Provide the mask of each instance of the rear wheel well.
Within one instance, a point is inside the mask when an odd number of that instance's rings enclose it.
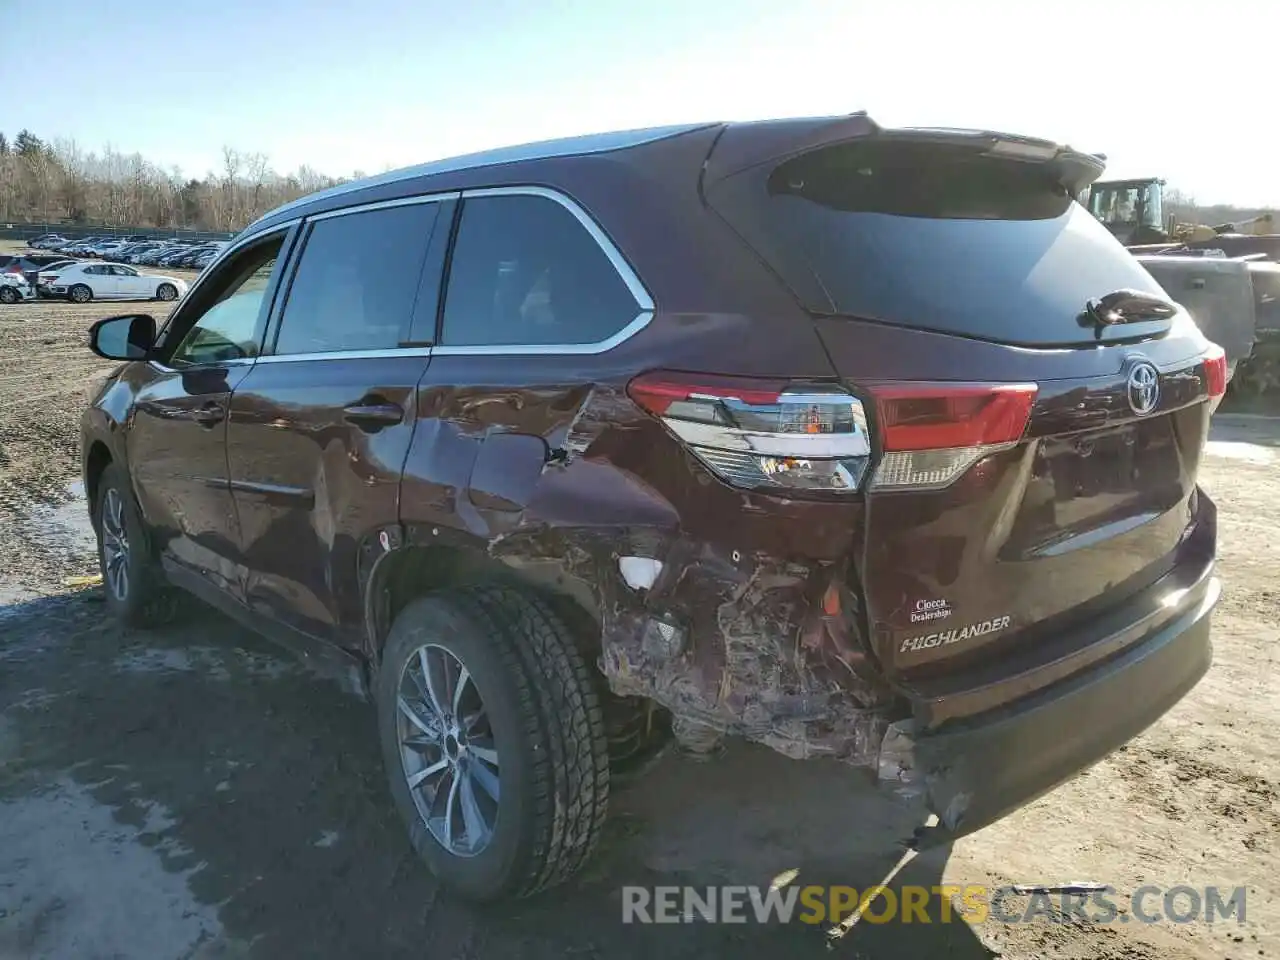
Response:
[[[429,592],[482,584],[499,583],[535,593],[549,605],[571,633],[573,640],[589,666],[601,700],[615,773],[640,772],[649,760],[659,754],[669,735],[669,718],[666,711],[647,698],[613,695],[599,664],[602,648],[602,625],[593,591],[583,580],[567,576],[558,560],[510,563],[497,560],[482,551],[441,545],[404,547],[382,558],[369,585],[367,626],[373,659],[371,672],[375,674],[390,627],[399,613],[413,600]]]
[[[85,472],[85,495],[93,516],[93,506],[96,502],[98,490],[103,473],[112,462],[111,454],[105,443],[99,440],[94,442],[90,448],[86,461]]]
[[[559,563],[551,562],[515,566],[493,558],[479,550],[440,545],[404,547],[385,557],[375,569],[369,586],[368,625],[372,653],[378,658],[391,625],[399,613],[409,602],[427,593],[459,586],[498,582],[535,591],[547,599],[585,646],[583,650],[593,664],[600,653],[600,627],[593,598],[584,584],[564,576]]]

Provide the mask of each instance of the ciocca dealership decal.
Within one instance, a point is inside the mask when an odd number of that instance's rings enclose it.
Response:
[[[1007,628],[1011,621],[1011,616],[1002,616],[960,628],[911,637],[904,639],[899,652],[917,651],[951,644],[990,634]]]
[[[913,609],[910,614],[910,620],[914,623],[949,618],[952,612],[948,602],[944,597],[935,599],[925,599],[917,600]]]

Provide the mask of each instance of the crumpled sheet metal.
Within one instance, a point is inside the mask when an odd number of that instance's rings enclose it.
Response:
[[[510,537],[493,546],[495,555],[517,563],[558,559],[567,573],[595,590],[602,628],[600,665],[615,694],[648,697],[672,712],[674,729],[705,740],[708,732],[743,736],[797,759],[830,757],[875,770],[888,721],[888,693],[856,671],[865,651],[850,629],[852,606],[842,605],[843,613],[832,617],[822,610],[821,596],[844,571],[734,555],[722,556],[707,545],[665,541],[646,530],[618,541],[604,532],[545,530],[542,535]],[[662,572],[650,590],[634,590],[621,580],[618,556],[647,555],[663,562]],[[674,650],[668,637],[654,633],[664,621],[683,630],[682,642]]]

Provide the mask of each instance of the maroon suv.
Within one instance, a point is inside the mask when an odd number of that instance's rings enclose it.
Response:
[[[668,127],[518,147],[411,168],[317,193],[266,215],[226,247],[159,331],[151,316],[112,317],[93,326],[92,349],[123,364],[83,416],[84,465],[110,610],[131,625],[159,616],[176,584],[349,679],[376,702],[389,783],[416,847],[441,879],[474,898],[529,893],[570,876],[587,858],[605,817],[611,772],[654,751],[663,734],[706,754],[726,735],[746,736],[795,758],[826,757],[867,769],[902,797],[923,800],[939,817],[922,846],[964,835],[1022,805],[1134,737],[1188,691],[1209,667],[1216,528],[1214,505],[1195,484],[1210,416],[1226,385],[1224,355],[1073,196],[1102,172],[1099,159],[1040,140],[973,131],[882,129],[861,113],[850,117]]]

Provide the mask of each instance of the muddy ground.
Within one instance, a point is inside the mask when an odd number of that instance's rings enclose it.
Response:
[[[599,957],[814,956],[827,952],[824,927],[735,925],[623,926],[621,885],[763,883],[787,869],[799,869],[798,882],[870,886],[898,859],[892,842],[912,827],[853,773],[822,762],[798,763],[746,746],[709,765],[670,756],[642,783],[617,792],[604,847],[588,873],[570,887],[537,899],[480,911],[443,896],[411,853],[386,791],[371,711],[210,610],[155,633],[124,632],[105,622],[96,592],[69,579],[93,571],[93,544],[75,488],[78,413],[93,380],[109,369],[80,346],[90,319],[129,307],[40,303],[0,308],[0,759],[0,960],[22,957]],[[1224,598],[1215,623],[1216,665],[1199,687],[1154,728],[1119,753],[1030,807],[943,852],[917,858],[896,881],[903,884],[1103,881],[1126,895],[1143,884],[1247,887],[1247,922],[1090,925],[1082,922],[940,923],[861,924],[836,945],[835,954],[853,957],[1239,958],[1280,955],[1280,765],[1274,732],[1280,719],[1277,616],[1280,593],[1280,418],[1220,416],[1202,478],[1220,506]]]

